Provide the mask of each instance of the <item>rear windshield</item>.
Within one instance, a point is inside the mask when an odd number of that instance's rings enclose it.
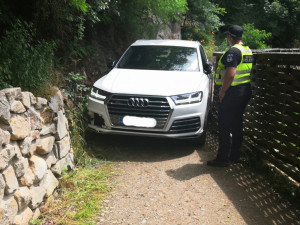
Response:
[[[199,66],[196,48],[183,47],[171,46],[131,46],[122,58],[118,65],[118,68],[129,69],[157,70],[178,71],[199,71]]]

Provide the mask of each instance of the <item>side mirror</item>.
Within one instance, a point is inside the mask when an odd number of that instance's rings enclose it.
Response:
[[[112,69],[116,66],[117,62],[115,59],[114,61],[110,61],[107,63],[107,67],[110,69]]]
[[[208,64],[205,64],[203,68],[204,68],[204,72],[207,74],[213,73],[212,72],[212,68],[213,68],[211,64],[210,63],[206,63]]]

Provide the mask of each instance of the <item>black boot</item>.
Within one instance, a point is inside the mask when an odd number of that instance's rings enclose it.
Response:
[[[207,161],[207,165],[209,166],[216,167],[227,167],[231,164],[227,161],[223,161],[216,159],[212,160]]]

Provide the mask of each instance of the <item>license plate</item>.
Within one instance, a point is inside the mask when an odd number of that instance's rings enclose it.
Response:
[[[155,119],[153,118],[138,117],[132,116],[123,116],[125,117],[121,118],[121,124],[124,124],[126,126],[131,126],[140,127],[151,128],[155,127],[157,123]]]

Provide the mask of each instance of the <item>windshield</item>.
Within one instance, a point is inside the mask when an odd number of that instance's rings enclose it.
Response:
[[[131,46],[125,54],[118,65],[118,68],[131,69],[156,70],[179,71],[199,71],[199,66],[196,48],[185,47],[169,46]]]

